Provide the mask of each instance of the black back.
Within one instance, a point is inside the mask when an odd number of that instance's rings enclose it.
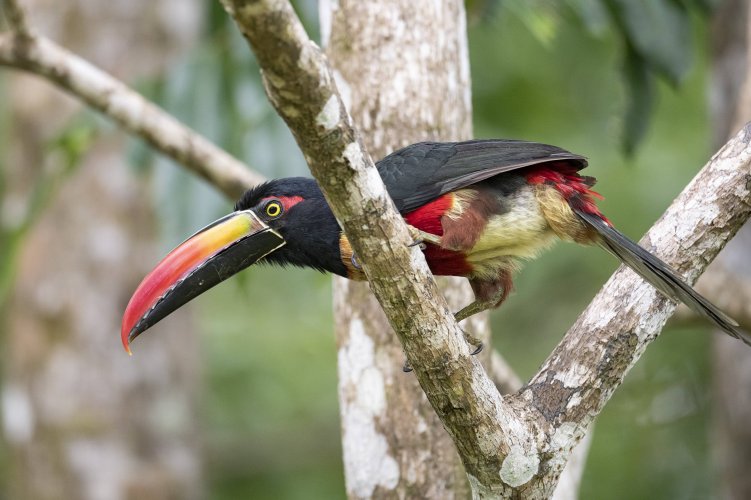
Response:
[[[423,142],[411,145],[390,154],[375,164],[391,196],[400,212],[408,212],[448,192],[465,187],[505,172],[547,162],[565,161],[579,170],[588,166],[585,158],[554,146],[539,143],[515,140],[499,140],[495,139],[445,143]]]

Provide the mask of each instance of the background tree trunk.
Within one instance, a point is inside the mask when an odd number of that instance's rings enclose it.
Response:
[[[471,95],[464,6],[461,1],[436,2],[421,0],[356,1],[342,0],[338,2],[322,2],[320,9],[322,38],[337,76],[340,90],[373,158],[377,159],[400,147],[423,140],[461,140],[471,138]],[[465,473],[452,443],[413,375],[401,372],[405,356],[381,309],[366,285],[335,278],[334,301],[339,368],[339,392],[346,487],[349,498],[465,498],[470,495]],[[443,289],[455,311],[472,301],[473,296],[465,280],[447,280]],[[471,318],[465,326],[489,342],[487,314]]]
[[[202,495],[201,469],[194,429],[197,377],[197,347],[191,326],[185,317],[173,319],[131,359],[119,347],[119,320],[132,290],[160,253],[155,241],[155,217],[146,176],[138,176],[124,163],[124,137],[105,129],[73,176],[67,179],[26,240],[17,264],[16,284],[5,311],[2,403],[4,431],[11,468],[9,498],[57,499],[196,498]],[[118,76],[131,80],[152,75],[186,48],[196,35],[201,6],[200,2],[79,0],[64,2],[25,1],[34,27]],[[66,168],[64,154],[47,155],[50,142],[81,108],[42,80],[20,74],[8,76],[5,102],[10,103],[12,160],[6,173],[10,193],[3,206],[5,222],[12,221],[14,207],[23,206],[34,185],[46,171]]]
[[[751,498],[751,476],[747,473],[751,467],[751,403],[751,352],[747,349],[739,349],[737,344],[723,335],[713,335],[714,377],[713,445],[719,470],[719,498],[738,500]],[[748,0],[726,0],[716,14],[712,31],[712,80],[710,92],[715,145],[721,144],[751,118],[751,11]],[[751,226],[747,223],[727,246],[708,270],[707,274],[729,275],[744,282],[744,287],[751,288]]]

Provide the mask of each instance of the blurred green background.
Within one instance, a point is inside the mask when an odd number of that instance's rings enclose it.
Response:
[[[597,190],[603,194],[602,210],[623,232],[637,240],[708,159],[710,130],[706,108],[707,60],[707,30],[705,17],[694,13],[687,22],[693,55],[679,86],[655,80],[654,112],[631,139],[643,138],[630,157],[624,156],[624,129],[628,129],[628,86],[623,74],[624,38],[606,24],[607,11],[592,9],[593,17],[585,20],[572,9],[545,2],[494,2],[474,9],[469,29],[475,136],[528,139],[555,144],[590,158],[588,174],[598,177]],[[254,268],[202,296],[192,311],[200,325],[204,388],[201,412],[210,499],[252,498],[321,499],[344,498],[336,386],[336,358],[332,327],[330,278],[311,271]],[[708,438],[710,403],[709,328],[700,330],[667,329],[649,349],[598,419],[580,498],[633,499],[684,499],[712,497],[713,481]],[[254,61],[226,15],[211,1],[202,43],[158,80],[138,82],[137,87],[149,97],[269,177],[309,174],[292,138],[266,101]],[[561,244],[528,266],[517,276],[516,291],[502,308],[492,314],[494,344],[524,379],[534,372],[616,266],[615,260],[600,250]],[[152,177],[165,252],[195,230],[231,209],[231,205],[213,190],[135,140],[127,151],[135,172]],[[317,37],[317,6],[312,2],[297,2],[310,33]],[[85,112],[81,120],[102,127],[102,119]],[[148,350],[147,335],[137,348]]]

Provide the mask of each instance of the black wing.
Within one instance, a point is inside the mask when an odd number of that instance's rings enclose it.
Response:
[[[447,143],[425,142],[414,144],[392,153],[379,161],[376,165],[392,198],[401,212],[408,212],[448,192],[456,190],[505,172],[537,164],[554,161],[569,161],[578,169],[586,168],[587,162],[585,158],[554,146],[539,143],[514,140],[471,140],[473,141]]]

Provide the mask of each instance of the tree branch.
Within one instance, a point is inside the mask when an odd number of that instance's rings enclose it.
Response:
[[[118,80],[46,38],[33,35],[22,36],[13,32],[0,34],[0,65],[22,69],[43,77],[111,118],[124,128],[147,141],[152,146],[186,167],[215,186],[232,199],[236,199],[249,187],[263,181],[262,176],[253,172],[250,168],[187,127],[157,106],[150,102]]]

